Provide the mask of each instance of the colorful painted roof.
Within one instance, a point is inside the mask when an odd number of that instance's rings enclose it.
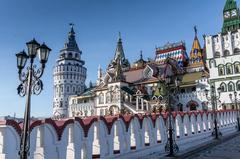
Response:
[[[191,51],[190,53],[189,64],[190,67],[199,67],[204,66],[203,54],[202,51],[203,51],[200,45],[200,43],[197,36],[197,29],[195,25],[194,29],[195,31],[195,35]]]
[[[180,42],[178,43],[168,43],[162,47],[157,48],[156,50],[156,54],[155,61],[158,63],[164,63],[167,58],[171,58],[176,60],[177,61],[179,66],[183,66],[187,58],[186,53],[185,43],[184,42]]]

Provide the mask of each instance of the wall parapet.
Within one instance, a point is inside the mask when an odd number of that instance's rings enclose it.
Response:
[[[76,117],[58,120],[49,119],[31,121],[30,130],[31,128],[30,141],[30,158],[74,158],[82,158],[86,159],[91,158],[120,158],[126,155],[136,158],[143,154],[138,152],[141,151],[146,155],[154,152],[158,146],[164,154],[164,146],[167,140],[167,136],[168,114],[152,113],[154,114],[117,115],[113,116],[95,116],[83,118]],[[213,130],[213,111],[194,111],[192,112],[173,112],[174,121],[173,128],[174,126],[176,140],[181,150],[186,148],[186,142],[193,146],[199,144],[203,138],[210,140],[212,139],[211,134]],[[18,158],[18,154],[20,142],[20,136],[22,129],[22,123],[18,123],[13,120],[0,120],[0,144],[3,147],[0,147],[0,155],[7,159]],[[236,131],[237,119],[237,111],[233,110],[225,110],[217,112],[219,130],[223,132],[223,135]]]

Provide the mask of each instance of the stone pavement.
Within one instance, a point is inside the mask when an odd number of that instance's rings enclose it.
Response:
[[[197,153],[195,153],[184,159],[240,159],[240,135],[237,136],[227,141],[222,142],[221,144],[211,147],[207,148],[204,150]]]
[[[140,159],[240,159],[240,133],[236,133],[223,138],[219,140],[213,140],[202,144],[197,147],[193,147],[191,150],[179,153],[174,157],[166,157],[166,153],[154,153],[150,155],[139,158]]]

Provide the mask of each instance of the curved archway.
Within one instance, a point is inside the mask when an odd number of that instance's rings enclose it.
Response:
[[[230,51],[229,50],[225,50],[223,53],[223,56],[229,56],[230,55]]]
[[[234,51],[234,55],[239,55],[240,53],[240,49],[239,48],[235,48]]]
[[[235,91],[235,86],[233,82],[232,81],[228,83],[228,91],[232,91],[230,92]]]
[[[235,62],[234,65],[234,72],[236,73],[240,73],[240,63],[239,62]]]
[[[225,75],[225,70],[224,65],[219,65],[218,68],[218,72],[219,76]]]
[[[215,52],[214,54],[214,58],[220,58],[220,52]]]
[[[223,82],[220,84],[221,92],[226,92],[227,90],[227,85]]]
[[[236,86],[236,90],[239,91],[240,91],[240,81],[237,81]]]
[[[231,63],[227,63],[226,66],[226,73],[229,74],[233,74],[233,70],[232,65]]]

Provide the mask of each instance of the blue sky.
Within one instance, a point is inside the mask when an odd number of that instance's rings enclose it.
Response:
[[[45,72],[42,78],[44,85],[44,91],[38,96],[32,96],[32,115],[48,117],[52,114],[53,83],[52,74],[52,70],[59,52],[66,40],[69,29],[68,23],[75,23],[76,39],[83,54],[82,58],[85,60],[88,71],[86,85],[91,79],[95,83],[97,70],[99,64],[105,69],[110,60],[113,58],[119,30],[121,33],[126,57],[132,62],[138,59],[140,50],[143,50],[143,58],[154,58],[154,52],[155,46],[161,46],[168,42],[176,42],[182,40],[186,42],[188,51],[190,50],[194,36],[193,26],[197,24],[200,41],[203,46],[202,34],[215,34],[221,31],[222,21],[222,11],[224,6],[225,0],[144,0],[40,0],[0,0],[0,18],[1,22],[0,33],[0,106],[0,116],[11,115],[15,113],[19,117],[23,116],[25,104],[25,98],[18,97],[16,89],[19,83],[17,71],[15,54],[23,49],[27,49],[25,43],[35,37],[40,43],[45,42],[52,50]]]

